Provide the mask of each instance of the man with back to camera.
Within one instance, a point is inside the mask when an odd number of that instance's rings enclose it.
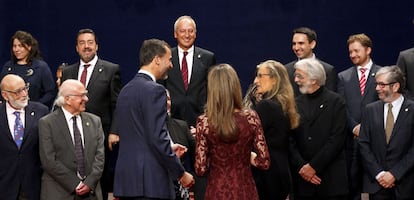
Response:
[[[291,62],[285,65],[290,78],[293,89],[294,89],[295,97],[301,94],[297,85],[294,80],[294,64],[299,60],[307,58],[317,59],[323,66],[326,73],[326,83],[325,87],[333,91],[336,91],[337,85],[337,75],[335,70],[333,66],[316,58],[316,56],[314,53],[314,49],[317,43],[317,36],[315,31],[309,28],[305,27],[301,27],[294,30],[293,29],[292,45],[292,49],[297,58],[297,60]]]

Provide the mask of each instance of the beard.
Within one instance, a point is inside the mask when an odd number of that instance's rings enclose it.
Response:
[[[14,99],[10,98],[9,101],[10,105],[15,108],[20,109],[24,108],[28,105],[29,97],[22,97],[19,99]]]

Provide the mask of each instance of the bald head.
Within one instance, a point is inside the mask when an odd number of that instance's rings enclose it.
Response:
[[[25,81],[19,76],[12,74],[8,74],[2,79],[0,84],[1,94],[4,99],[14,108],[17,109],[21,109],[27,106],[29,98],[28,95],[28,86],[26,86]]]
[[[12,86],[19,86],[23,85],[24,87],[25,83],[24,81],[20,76],[13,74],[9,74],[5,76],[4,77],[0,84],[0,88],[3,92],[3,90],[13,91],[19,87],[15,88]]]
[[[68,111],[73,114],[79,114],[79,113],[84,111],[86,106],[86,102],[88,101],[87,92],[87,91],[84,86],[80,81],[73,79],[69,79],[65,81],[64,81],[59,89],[58,97],[56,101],[56,104],[63,107]]]

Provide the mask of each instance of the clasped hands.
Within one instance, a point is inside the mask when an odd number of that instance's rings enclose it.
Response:
[[[299,171],[299,173],[303,179],[311,183],[316,185],[320,185],[321,184],[321,180],[316,174],[316,172],[309,163],[308,163],[303,166],[302,167]]]
[[[385,188],[391,188],[395,186],[395,177],[388,171],[386,171],[379,175],[379,176],[377,180],[380,185]]]

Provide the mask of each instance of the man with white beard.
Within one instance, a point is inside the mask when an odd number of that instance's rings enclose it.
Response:
[[[0,103],[0,156],[3,160],[0,164],[0,193],[3,199],[29,199],[40,200],[41,167],[39,155],[38,124],[39,119],[49,112],[48,108],[43,104],[35,102],[30,102],[28,94],[29,87],[20,76],[9,74],[4,77],[0,83],[1,95],[6,100]]]

